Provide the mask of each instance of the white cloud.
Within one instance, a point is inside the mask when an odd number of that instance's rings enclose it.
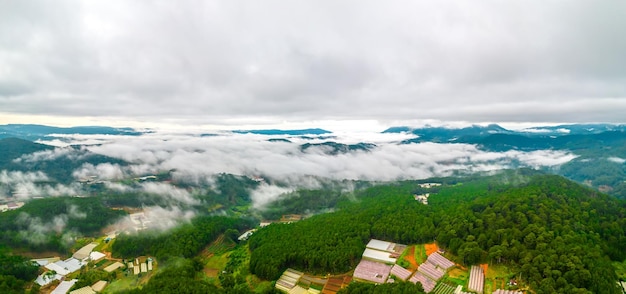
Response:
[[[195,204],[199,204],[198,200],[193,198],[190,193],[186,190],[178,188],[166,183],[152,182],[146,182],[141,184],[141,190],[147,193],[159,195],[164,197],[167,199],[173,200],[180,203],[192,205]]]
[[[90,151],[114,157],[121,157],[137,165],[142,166],[142,170],[162,171],[175,169],[173,176],[175,180],[182,180],[194,183],[211,183],[213,175],[220,173],[255,176],[261,175],[285,184],[286,188],[319,186],[318,178],[384,181],[403,179],[421,179],[436,176],[449,175],[456,171],[486,171],[515,167],[518,163],[535,168],[560,165],[576,157],[570,153],[562,151],[541,151],[525,152],[521,151],[491,152],[480,151],[475,145],[426,143],[416,144],[396,144],[397,136],[387,137],[388,141],[378,140],[375,148],[368,152],[354,152],[330,156],[318,150],[309,150],[301,153],[300,144],[310,141],[297,138],[290,138],[294,143],[278,142],[269,142],[267,136],[249,135],[230,135],[207,137],[202,137],[180,134],[153,134],[148,136],[130,137],[112,141],[108,144],[87,147]],[[143,187],[162,195],[166,195],[184,203],[193,203],[188,193],[169,186],[150,183]],[[274,198],[283,188],[263,186],[252,194],[255,205],[261,206],[266,203],[265,197]],[[349,138],[348,134],[338,139],[347,142],[356,142],[356,138]]]
[[[254,190],[252,192],[250,196],[253,202],[255,208],[259,209],[272,202],[276,200],[280,195],[294,191],[293,188],[288,188],[271,185],[266,184],[262,184]]]
[[[124,178],[125,174],[121,167],[118,164],[104,163],[96,165],[95,166],[89,163],[85,163],[78,169],[73,172],[74,178],[79,179],[88,179],[91,177],[95,177],[101,180],[119,180]]]

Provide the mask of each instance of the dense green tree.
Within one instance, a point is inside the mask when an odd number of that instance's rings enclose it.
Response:
[[[189,224],[184,224],[166,233],[150,230],[134,234],[123,234],[118,236],[112,248],[114,255],[125,258],[132,258],[137,256],[148,255],[155,256],[160,259],[166,259],[174,257],[183,257],[190,258],[194,256],[219,235],[230,229],[241,231],[252,226],[251,221],[246,219],[239,219],[223,217],[207,216],[203,216],[193,219]]]
[[[367,241],[372,237],[407,244],[428,242],[434,239],[442,246],[459,257],[457,261],[469,265],[480,262],[491,261],[508,264],[511,268],[518,269],[523,280],[539,293],[572,293],[588,291],[607,293],[620,293],[615,283],[617,279],[610,260],[623,261],[626,257],[626,207],[625,203],[556,176],[526,174],[522,171],[466,182],[461,185],[445,187],[429,198],[429,205],[425,206],[411,199],[415,183],[407,183],[375,187],[359,192],[356,203],[340,204],[341,209],[335,213],[315,216],[293,224],[276,224],[260,230],[249,239],[251,252],[250,271],[262,277],[275,280],[286,267],[321,273],[332,272],[337,273],[344,272],[356,265]]]

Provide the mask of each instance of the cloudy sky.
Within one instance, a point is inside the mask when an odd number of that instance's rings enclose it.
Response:
[[[345,120],[357,126],[390,125],[420,121],[509,122],[626,122],[626,1],[350,1],[228,1],[3,1],[0,5],[0,123],[21,123],[28,122],[69,125],[91,123],[137,125],[304,125],[308,122],[340,123]]]

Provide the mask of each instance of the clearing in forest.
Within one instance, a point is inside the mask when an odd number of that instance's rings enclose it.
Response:
[[[486,275],[488,270],[488,264],[484,263],[486,264],[480,264],[481,269],[482,269],[484,274]]]
[[[444,281],[449,281],[457,285],[467,285],[467,284],[469,280],[469,272],[466,270],[461,269],[457,267],[455,267],[449,271],[446,278],[444,278]]]
[[[407,249],[407,253],[404,257],[405,260],[409,263],[409,267],[408,269],[413,271],[417,270],[418,266],[418,264],[416,260],[416,253],[417,247],[423,247],[419,245],[415,245],[417,246],[411,246]]]
[[[426,250],[426,254],[429,256],[433,253],[438,251],[439,249],[436,243],[429,243],[424,245]]]
[[[485,268],[485,284],[484,293],[491,293],[488,291],[494,291],[499,288],[501,289],[505,287],[506,283],[511,276],[513,274],[509,268],[504,265],[500,264],[493,264],[490,266],[485,265],[484,270]],[[483,267],[483,265],[480,266]]]
[[[202,250],[201,254],[199,255],[205,258],[210,258],[214,255],[222,254],[227,252],[236,246],[234,242],[229,239],[225,238],[224,234],[221,234],[218,238]]]

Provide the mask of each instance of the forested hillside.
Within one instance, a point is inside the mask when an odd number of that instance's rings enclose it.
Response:
[[[215,239],[218,235],[230,230],[235,237],[239,235],[239,231],[250,228],[253,224],[248,220],[223,217],[205,216],[195,218],[191,223],[182,225],[171,231],[166,233],[150,230],[136,234],[123,234],[119,236],[113,245],[112,249],[115,256],[126,258],[130,258],[142,255],[151,255],[163,260],[176,257],[191,258],[197,254],[202,248]]]
[[[102,228],[116,221],[127,213],[121,211],[111,210],[103,205],[100,199],[94,198],[60,197],[35,199],[25,204],[21,209],[0,213],[0,246],[4,245],[10,248],[23,248],[33,250],[65,252],[73,243],[74,238],[80,236],[97,236]]]
[[[518,270],[521,278],[540,293],[619,293],[615,283],[617,277],[610,261],[626,259],[626,235],[626,205],[622,202],[591,190],[557,176],[510,174],[510,173],[442,189],[431,198],[428,207],[413,200],[412,191],[417,189],[415,183],[407,182],[395,185],[374,187],[363,192],[358,203],[347,204],[337,213],[321,215],[290,225],[278,224],[270,226],[253,235],[249,242],[252,253],[250,268],[253,273],[268,279],[274,279],[287,267],[316,272],[345,272],[357,264],[368,238],[377,238],[406,244],[421,243],[434,240],[458,257],[457,262],[469,265],[480,262],[504,263]]]
[[[74,171],[86,163],[97,165],[103,163],[126,165],[127,163],[123,160],[89,152],[78,147],[67,147],[66,152],[61,152],[58,154],[52,154],[54,147],[21,139],[13,138],[0,139],[0,170],[30,172],[40,171],[47,175],[52,182],[68,183],[78,180],[73,177]],[[36,159],[28,160],[19,160],[24,156],[32,155],[34,152],[49,151],[51,153]]]

